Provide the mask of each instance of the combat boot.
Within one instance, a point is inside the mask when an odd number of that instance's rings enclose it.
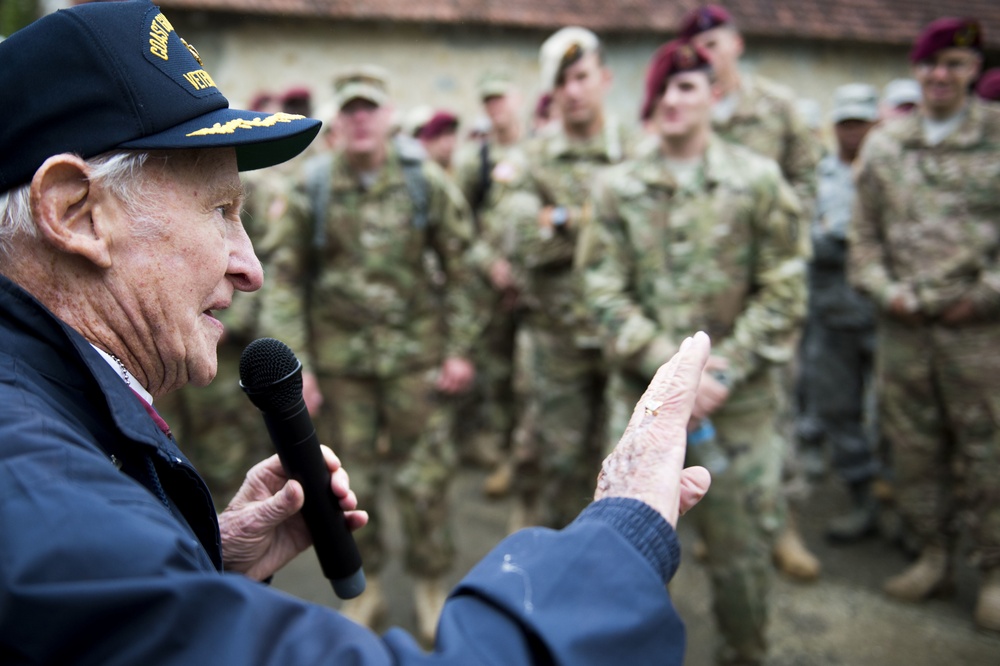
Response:
[[[888,596],[902,601],[917,602],[936,594],[945,594],[951,591],[951,581],[949,571],[949,558],[946,549],[940,546],[927,546],[923,550],[918,560],[903,572],[887,580],[883,586],[883,590]]]
[[[796,520],[790,511],[784,530],[772,549],[772,557],[779,570],[793,579],[804,582],[815,580],[820,575],[821,565],[818,559],[805,546],[797,529]]]
[[[879,530],[879,504],[872,492],[870,482],[854,483],[850,488],[853,506],[852,510],[846,514],[833,519],[827,524],[826,537],[830,542],[843,544],[856,542],[869,536],[877,534]]]
[[[978,600],[975,610],[974,619],[977,626],[990,631],[1000,632],[1000,567],[985,571],[984,572]]]
[[[439,578],[433,577],[421,577],[416,580],[414,588],[414,597],[418,632],[418,636],[422,644],[428,648],[433,647],[435,639],[438,622],[447,597],[447,591]]]
[[[341,614],[356,622],[373,630],[378,630],[378,626],[385,618],[388,611],[388,606],[385,598],[381,590],[379,579],[373,576],[369,576],[366,582],[365,591],[356,598],[345,601],[340,610]]]

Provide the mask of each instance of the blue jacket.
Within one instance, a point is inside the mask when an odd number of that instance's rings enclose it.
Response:
[[[676,569],[679,552],[675,533],[658,514],[641,502],[619,499],[596,502],[565,530],[527,529],[508,538],[478,564],[454,590],[442,616],[436,652],[426,655],[409,636],[397,628],[380,637],[323,606],[304,602],[237,574],[223,573],[217,518],[206,486],[170,438],[158,429],[139,400],[85,340],[8,279],[0,280],[0,664],[226,664],[462,664],[681,664],[685,633],[664,586]]]

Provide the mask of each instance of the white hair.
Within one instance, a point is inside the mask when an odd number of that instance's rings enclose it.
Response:
[[[153,225],[145,224],[150,218],[150,208],[141,195],[144,182],[143,167],[149,158],[149,153],[132,151],[112,151],[85,161],[91,170],[91,183],[98,183],[119,199],[134,221],[136,231],[142,233],[143,229],[152,230]],[[30,182],[0,194],[0,257],[11,258],[14,239],[21,235],[31,238],[38,237],[37,228],[31,214],[30,199]]]

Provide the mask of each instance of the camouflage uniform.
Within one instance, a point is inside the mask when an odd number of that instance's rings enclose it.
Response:
[[[446,489],[454,469],[454,454],[448,436],[449,412],[434,389],[434,380],[444,357],[467,357],[480,328],[467,290],[445,288],[467,282],[470,273],[466,260],[471,237],[468,207],[457,190],[438,166],[426,160],[421,165],[428,200],[426,220],[418,216],[397,143],[389,145],[386,163],[366,188],[349,169],[341,153],[333,153],[328,207],[321,242],[316,241],[312,203],[304,183],[290,196],[288,213],[264,243],[272,253],[269,283],[265,283],[261,330],[284,341],[304,357],[317,378],[325,400],[316,422],[320,438],[339,454],[351,470],[352,488],[371,517],[370,526],[356,535],[367,570],[376,574],[385,561],[377,492],[380,479],[389,474],[398,497],[406,539],[408,569],[420,576],[437,576],[450,566],[454,550],[447,530]]]
[[[618,124],[607,118],[603,131],[586,141],[571,141],[562,130],[539,137],[528,145],[529,172],[522,192],[528,196],[513,197],[507,205],[518,209],[518,260],[524,269],[525,318],[517,339],[516,368],[518,390],[524,392],[524,410],[514,436],[515,488],[527,507],[536,510],[535,523],[555,527],[567,525],[593,497],[594,482],[602,460],[603,397],[607,378],[598,331],[583,301],[581,279],[573,267],[577,235],[592,219],[590,195],[596,174],[623,159],[631,142]],[[549,235],[543,233],[537,221],[540,208],[547,205],[567,207],[571,224]]]
[[[879,310],[877,366],[881,427],[892,448],[899,510],[926,545],[946,549],[953,545],[955,509],[962,504],[973,524],[973,541],[984,569],[1000,567],[1000,357],[995,348],[1000,329],[1000,157],[1000,108],[971,100],[961,126],[937,145],[928,145],[923,136],[922,114],[901,118],[871,132],[862,148],[857,182],[858,197],[850,259],[852,281],[874,299]],[[939,321],[940,314],[961,299],[970,299],[977,311],[975,320],[952,326]],[[888,315],[889,306],[897,297],[911,304],[917,321],[909,323]]]
[[[509,441],[515,423],[516,411],[512,384],[515,339],[519,314],[516,308],[516,293],[497,292],[489,285],[488,272],[494,260],[505,259],[516,268],[517,230],[508,207],[501,212],[504,200],[512,195],[523,183],[527,170],[527,156],[519,144],[503,146],[491,140],[487,145],[485,165],[489,186],[484,189],[482,144],[472,143],[461,148],[456,158],[455,180],[468,202],[473,205],[477,224],[477,239],[472,255],[474,263],[483,274],[485,285],[480,288],[478,283],[470,287],[478,289],[476,302],[480,304],[482,315],[487,322],[474,358],[477,371],[475,405],[477,413],[471,427],[496,439],[494,455],[509,448]],[[459,421],[469,422],[468,417]]]
[[[879,471],[872,444],[864,422],[864,401],[873,368],[875,336],[874,311],[871,302],[848,285],[846,275],[847,239],[855,196],[852,167],[832,153],[822,160],[819,167],[817,210],[812,232],[813,257],[809,269],[810,302],[808,332],[803,345],[803,365],[805,402],[818,418],[831,455],[833,465],[845,483],[855,485],[869,481]]]
[[[771,367],[791,359],[796,329],[805,311],[804,255],[801,210],[796,197],[773,162],[713,136],[695,182],[681,186],[661,157],[652,153],[610,171],[601,182],[594,200],[598,222],[580,242],[587,299],[606,333],[606,354],[614,369],[607,395],[612,416],[609,433],[621,434],[634,405],[657,368],[675,352],[682,338],[702,329],[713,338],[713,354],[729,360],[730,398],[711,418],[717,433],[715,443],[728,457],[728,468],[713,475],[712,490],[690,514],[708,547],[708,564],[713,585],[715,614],[726,643],[723,659],[759,660],[764,654],[771,544],[781,524],[780,479],[783,442],[774,434],[778,390]],[[704,447],[689,447],[687,464],[707,464]]]
[[[821,155],[821,145],[796,111],[794,94],[788,88],[758,75],[742,74],[738,103],[732,116],[725,120],[713,120],[712,126],[715,133],[725,139],[745,146],[756,152],[777,162],[785,178],[795,191],[805,211],[810,212],[816,197],[816,167]]]

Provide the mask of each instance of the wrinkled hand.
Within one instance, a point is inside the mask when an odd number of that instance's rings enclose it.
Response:
[[[300,511],[304,502],[304,493],[300,484],[286,476],[276,454],[258,464],[251,469],[236,495],[219,518],[225,570],[239,572],[259,581],[268,578],[313,543]],[[368,512],[356,510],[357,498],[349,486],[349,478],[335,454],[327,446],[321,446],[323,455],[331,473],[331,487],[345,513],[349,528],[354,531],[368,523]]]
[[[446,394],[455,394],[463,392],[470,388],[475,377],[475,369],[472,363],[463,357],[447,357],[443,363],[436,382],[436,390]]]
[[[695,423],[709,416],[723,406],[730,395],[730,390],[710,373],[714,370],[725,370],[729,367],[727,359],[717,356],[710,356],[706,364],[696,394],[695,401],[692,411],[692,418]]]
[[[641,500],[659,512],[672,526],[676,526],[678,517],[694,506],[706,493],[712,481],[709,472],[700,466],[683,469],[686,450],[687,429],[702,373],[709,355],[710,343],[707,334],[700,333],[684,341],[675,357],[659,369],[637,405],[625,433],[612,453],[604,460],[594,500],[610,497],[626,497]]]
[[[302,376],[303,398],[308,412],[311,416],[315,417],[318,413],[323,403],[323,397],[320,391],[318,381],[316,375],[310,372],[303,372]]]

